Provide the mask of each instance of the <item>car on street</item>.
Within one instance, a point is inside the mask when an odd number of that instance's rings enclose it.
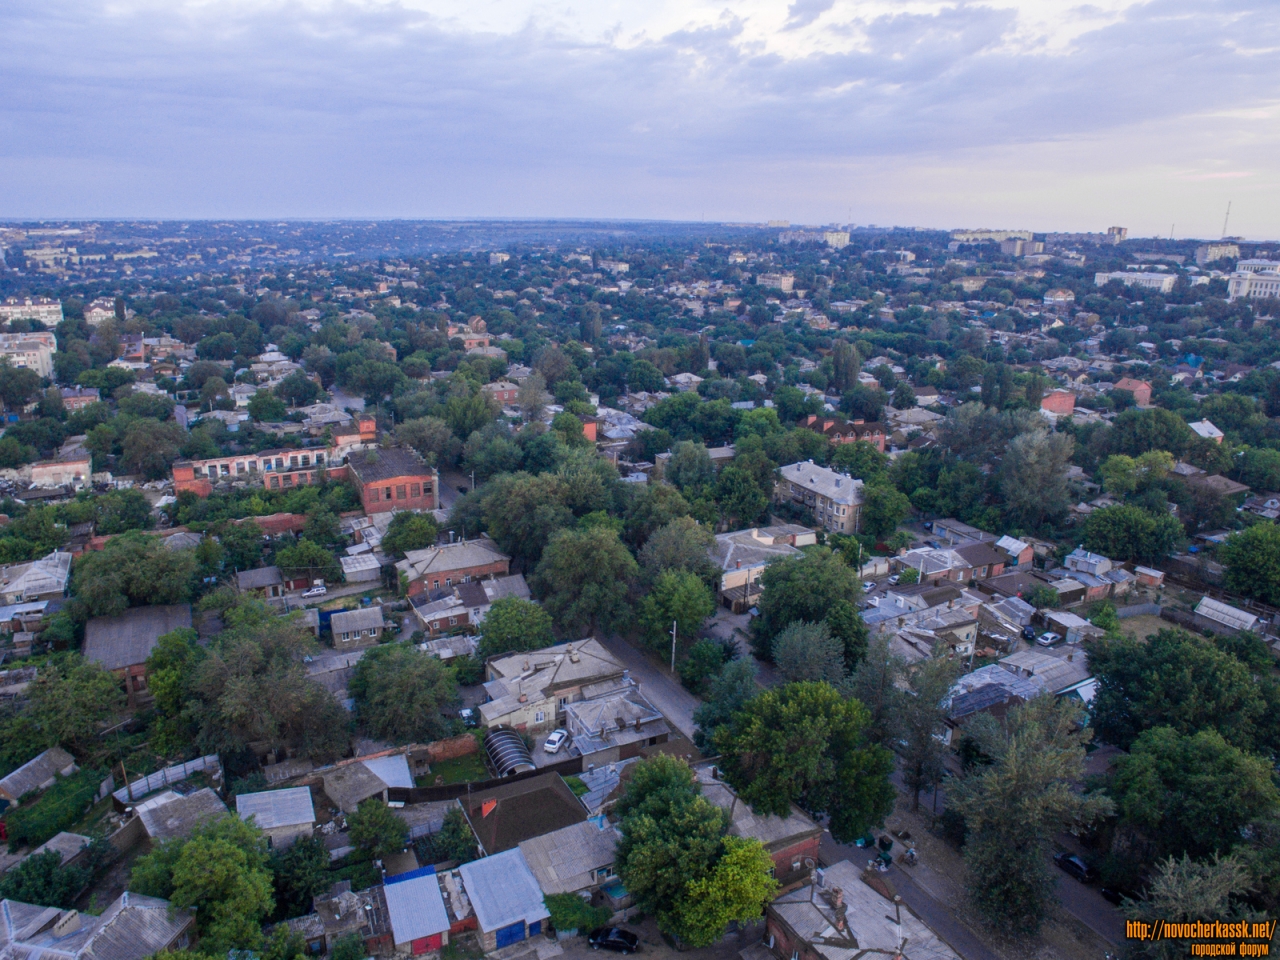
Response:
[[[862,588],[864,592],[868,592],[872,591],[876,589],[877,585],[873,582],[868,581],[862,584]]]
[[[588,938],[588,942],[595,950],[604,949],[625,954],[630,954],[639,950],[639,938],[633,933],[621,928],[601,928],[591,933]]]
[[[548,754],[554,754],[558,753],[568,740],[569,736],[568,732],[563,729],[555,729],[548,737],[544,744],[544,752]]]
[[[1046,632],[1037,637],[1037,644],[1043,646],[1048,647],[1057,643],[1062,639],[1059,635],[1053,632]]]
[[[1097,878],[1096,872],[1086,864],[1079,857],[1063,852],[1054,855],[1054,862],[1062,870],[1080,882],[1085,884],[1094,882]]]
[[[327,588],[324,586],[316,586],[306,590],[302,593],[302,597],[305,599],[321,597],[327,595]]]
[[[899,575],[893,575],[888,578],[888,584],[892,585],[896,585],[900,579]]]

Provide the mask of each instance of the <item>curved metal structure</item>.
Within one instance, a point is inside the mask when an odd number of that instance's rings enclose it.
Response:
[[[486,733],[483,741],[487,756],[500,777],[505,777],[537,770],[529,750],[520,734],[508,727],[496,727]]]

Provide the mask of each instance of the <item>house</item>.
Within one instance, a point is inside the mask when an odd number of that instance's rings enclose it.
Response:
[[[10,900],[0,900],[0,957],[10,960],[41,957],[59,960],[140,960],[173,951],[187,950],[196,940],[195,912],[175,909],[167,900],[125,892],[97,916]]]
[[[275,598],[283,596],[286,589],[282,574],[277,566],[270,566],[241,571],[236,574],[237,586],[241,593],[252,593],[264,598]]]
[[[1071,390],[1053,390],[1044,395],[1041,400],[1040,409],[1045,412],[1057,416],[1071,416],[1074,412],[1076,396]]]
[[[555,773],[547,773],[481,790],[474,790],[459,798],[459,802],[476,838],[482,855],[489,856],[515,848],[522,842],[587,820],[586,810],[561,777]]]
[[[211,788],[205,787],[185,795],[170,790],[137,804],[135,809],[149,837],[157,843],[172,839],[188,838],[198,828],[229,815],[229,811],[218,796]]]
[[[147,688],[146,661],[161,635],[192,626],[191,608],[189,604],[133,607],[119,616],[92,618],[86,624],[83,651],[84,658],[98,663],[124,680],[130,706],[151,698]]]
[[[52,786],[58,776],[68,776],[78,770],[73,757],[60,747],[52,747],[21,766],[0,780],[0,801],[5,807],[17,805],[23,796],[33,793],[42,792]]]
[[[518,846],[544,895],[593,891],[615,876],[614,868],[616,849],[620,836],[616,828],[603,817],[570,825],[520,842]]]
[[[386,628],[381,605],[373,605],[368,607],[334,613],[331,619],[331,628],[335,649],[343,650],[375,644]]]
[[[1074,651],[1068,652],[1064,658],[1031,650],[1022,650],[999,660],[1000,666],[1019,677],[1035,677],[1043,683],[1047,691],[1057,695],[1091,677],[1086,657]]]
[[[775,502],[795,504],[811,511],[822,526],[830,532],[852,534],[859,531],[863,498],[863,481],[839,474],[828,468],[815,465],[811,460],[780,467],[780,478],[775,485],[773,497]]]
[[[382,512],[396,510],[435,510],[438,506],[438,474],[434,467],[428,466],[416,452],[408,448],[397,447],[367,450],[363,453],[353,453],[348,460],[348,468],[360,494],[365,513]]]
[[[385,901],[394,947],[397,954],[419,955],[440,949],[448,943],[451,922],[441,894],[439,880],[433,872],[425,875],[409,875],[385,882],[382,892]]]
[[[343,571],[344,581],[348,583],[375,582],[379,580],[381,576],[382,564],[376,556],[369,552],[345,555],[339,558]]]
[[[883,453],[887,434],[883,423],[868,423],[861,419],[849,421],[837,416],[819,416],[811,414],[800,420],[797,425],[827,437],[833,444],[843,444],[861,441],[871,443],[879,452]]]
[[[73,865],[82,858],[82,853],[93,841],[90,837],[65,831],[61,831],[49,840],[41,844],[21,859],[19,863],[48,852],[55,852],[59,854],[63,866]]]
[[[1064,566],[1069,570],[1099,576],[1111,570],[1113,565],[1109,559],[1103,556],[1090,553],[1081,547],[1078,547],[1064,559]]]
[[[1068,643],[1075,644],[1087,639],[1101,638],[1105,632],[1102,628],[1095,626],[1087,620],[1067,611],[1054,611],[1045,614],[1044,621],[1049,630],[1064,638]]]
[[[930,528],[934,536],[935,541],[950,546],[969,541],[997,540],[995,536],[980,529],[952,518],[934,520]]]
[[[1258,621],[1258,617],[1205,595],[1194,609],[1193,623],[1200,629],[1207,629],[1220,634],[1234,634],[1241,631],[1254,631]]]
[[[100,392],[98,388],[76,386],[78,387],[64,387],[60,390],[63,406],[69,413],[83,408],[93,403],[100,402]]]
[[[1007,554],[999,547],[998,543],[987,540],[958,544],[952,551],[961,557],[969,565],[970,573],[968,579],[984,579],[989,576],[999,576],[1004,570],[1007,560]]]
[[[916,569],[919,583],[936,584],[944,579],[964,583],[973,577],[973,566],[954,549],[941,548],[919,547],[906,552],[890,560],[891,567],[896,573],[908,568]]]
[[[311,836],[315,825],[315,814],[310,789],[305,786],[284,789],[238,794],[236,798],[237,815],[242,819],[247,820],[252,817],[256,826],[267,836],[269,846],[275,849],[283,849],[293,844],[298,838]]]
[[[1126,377],[1117,381],[1114,385],[1113,390],[1127,391],[1132,394],[1137,407],[1150,407],[1152,388],[1148,382]]]
[[[314,956],[325,954],[337,940],[346,935],[355,934],[363,941],[365,951],[372,956],[386,955],[394,950],[383,885],[378,885],[359,892],[352,892],[350,880],[343,880],[334,884],[326,891],[313,897],[313,913],[286,921],[290,930],[305,939],[307,955]]]
[[[816,534],[809,528],[797,525],[782,525],[774,527],[756,528],[717,534],[709,551],[710,558],[722,571],[718,593],[719,602],[740,614],[754,605],[761,592],[759,581],[766,565],[776,559],[799,555],[798,547],[816,543]]]
[[[1190,423],[1189,426],[1193,432],[1202,438],[1211,440],[1218,444],[1222,444],[1224,437],[1222,431],[1206,419],[1199,421]]]
[[[714,762],[705,762],[694,765],[693,770],[702,794],[708,801],[726,811],[729,821],[728,834],[746,839],[759,840],[774,862],[774,876],[784,888],[807,879],[817,859],[822,827],[793,804],[787,816],[755,813],[719,775]]]
[[[6,605],[55,599],[65,596],[70,575],[72,553],[55,551],[40,559],[24,564],[15,564],[4,567],[0,574],[0,597]]]
[[[410,597],[429,591],[451,588],[454,584],[495,577],[505,577],[510,571],[510,557],[499,551],[493,541],[485,536],[471,540],[464,539],[453,543],[443,543],[419,550],[406,551],[405,559],[396,564],[397,569],[409,578],[408,593]]]
[[[435,637],[443,633],[466,628],[470,625],[470,612],[455,589],[414,594],[409,597],[410,608],[429,635]]]
[[[869,956],[909,960],[959,960],[958,954],[881,882],[874,876],[864,881],[861,867],[845,859],[826,867],[819,878],[782,894],[765,907],[766,933],[762,941],[776,960],[853,960]]]
[[[1000,720],[1014,707],[1047,692],[1044,682],[1035,676],[1020,676],[997,664],[991,664],[959,677],[950,691],[950,699],[945,720],[946,730],[943,738],[950,746],[955,731],[980,714],[987,713]]]
[[[579,642],[562,644],[540,650],[491,658],[486,665],[486,681],[484,685],[488,700],[478,706],[482,721],[488,727],[507,725],[521,733],[542,734],[560,726],[566,705],[615,686],[626,674],[625,668],[596,640],[590,638]]]
[[[385,802],[388,798],[388,789],[392,787],[410,788],[415,785],[405,756],[402,752],[388,755],[368,757],[342,763],[324,772],[322,778],[325,795],[345,813],[354,812],[365,799],[378,798]]]
[[[541,889],[522,852],[517,847],[460,866],[458,870],[475,913],[481,946],[486,953],[509,946],[541,933],[550,915],[544,903]]]
[[[1249,493],[1251,487],[1218,474],[1206,474],[1202,473],[1186,477],[1185,482],[1188,487],[1201,489],[1224,499],[1239,498],[1237,504],[1243,501],[1244,496]]]
[[[702,382],[703,378],[691,373],[680,373],[674,375],[667,379],[668,384],[676,390],[680,392],[696,391],[698,385]]]
[[[492,397],[501,405],[505,406],[517,402],[520,386],[508,380],[500,380],[493,383],[484,385],[482,389],[486,394]]]
[[[670,734],[670,728],[662,714],[642,695],[636,681],[626,678],[619,684],[589,698],[564,704],[564,726],[571,735],[574,749],[582,755],[584,765],[616,762],[640,755],[643,748],[667,742]]]

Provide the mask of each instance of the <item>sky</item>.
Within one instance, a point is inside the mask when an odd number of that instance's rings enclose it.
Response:
[[[858,224],[1098,231],[1121,224],[1134,236],[1218,237],[1230,202],[1229,235],[1280,238],[1280,2],[1271,0],[1104,0],[1083,4],[1045,0],[549,0],[5,0],[0,5],[0,218],[579,217]]]

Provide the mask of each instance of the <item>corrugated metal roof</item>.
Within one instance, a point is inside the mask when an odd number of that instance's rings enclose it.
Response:
[[[484,931],[493,931],[521,921],[527,923],[539,921],[549,917],[540,888],[522,852],[518,847],[459,866],[466,891],[474,907],[480,928]]]
[[[360,761],[389,787],[405,787],[410,788],[414,786],[413,778],[410,772],[407,759],[403,753]]]
[[[59,746],[45,751],[0,780],[0,789],[15,800],[20,799],[23,794],[39,789],[43,784],[74,765],[74,758]]]
[[[1234,629],[1243,630],[1252,630],[1258,621],[1257,617],[1229,605],[1215,600],[1208,596],[1204,596],[1195,609],[1195,613]]]
[[[243,819],[253,816],[258,827],[264,829],[315,822],[315,815],[310,790],[305,787],[284,789],[237,795],[237,814]]]
[[[395,944],[400,945],[446,931],[451,926],[441,895],[437,878],[433,875],[427,875],[384,886],[383,893],[386,902]]]

